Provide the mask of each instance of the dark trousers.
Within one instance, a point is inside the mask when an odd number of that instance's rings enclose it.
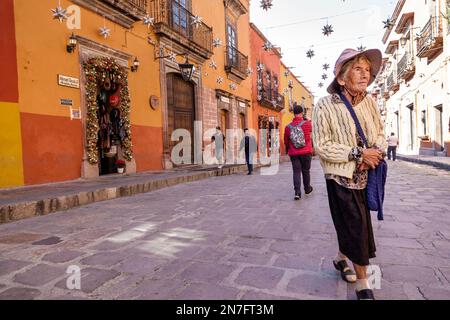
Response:
[[[292,156],[290,157],[292,165],[293,171],[293,181],[294,185],[295,193],[301,195],[301,176],[303,176],[303,185],[305,190],[310,189],[310,172],[312,156],[309,153],[308,155],[304,155]]]
[[[254,164],[250,163],[250,158],[251,158],[249,153],[246,152],[245,154],[246,162],[248,168],[248,172],[251,173],[252,173],[253,169],[253,165]]]
[[[391,160],[391,152],[392,154],[392,158],[394,162],[396,159],[396,151],[397,147],[395,146],[388,146],[387,154],[388,156],[388,160]]]

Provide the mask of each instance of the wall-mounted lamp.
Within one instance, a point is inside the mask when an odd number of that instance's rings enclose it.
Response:
[[[138,69],[140,64],[139,60],[137,58],[136,56],[133,62],[133,64],[130,69],[131,69],[132,72],[137,72]]]
[[[188,82],[191,81],[193,75],[195,71],[195,67],[194,65],[189,63],[188,58],[186,55],[186,59],[184,63],[180,64],[179,65],[180,71],[182,76],[184,80]]]
[[[75,49],[77,44],[77,40],[73,32],[68,41],[68,43],[66,47],[67,52],[70,53],[74,52]]]

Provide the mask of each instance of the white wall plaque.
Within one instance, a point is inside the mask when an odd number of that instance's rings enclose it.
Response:
[[[74,88],[78,88],[80,87],[79,80],[78,78],[71,77],[58,74],[58,83],[59,85]]]

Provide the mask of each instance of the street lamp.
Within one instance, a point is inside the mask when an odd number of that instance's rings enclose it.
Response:
[[[195,67],[194,65],[189,63],[188,58],[186,55],[186,59],[184,63],[179,64],[179,69],[180,67],[181,74],[184,80],[188,82],[191,81],[193,75],[195,71]]]
[[[131,70],[132,72],[136,72],[138,69],[140,65],[140,63],[138,59],[137,58],[136,56],[134,62],[133,60],[133,65],[131,66]]]
[[[70,53],[74,52],[75,49],[77,44],[77,40],[73,32],[68,41],[68,43],[66,47],[67,52]]]

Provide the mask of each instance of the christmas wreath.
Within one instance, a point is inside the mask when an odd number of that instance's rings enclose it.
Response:
[[[83,66],[86,78],[86,90],[87,112],[86,122],[87,156],[90,164],[97,164],[99,159],[97,147],[99,126],[97,113],[98,109],[97,100],[97,95],[100,88],[109,85],[111,80],[120,88],[120,105],[118,106],[124,122],[125,136],[122,142],[122,147],[124,158],[129,161],[133,158],[131,136],[131,126],[129,117],[130,107],[130,100],[129,96],[127,72],[125,68],[117,64],[113,58],[95,57],[85,62]]]

